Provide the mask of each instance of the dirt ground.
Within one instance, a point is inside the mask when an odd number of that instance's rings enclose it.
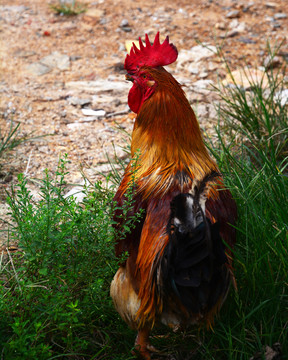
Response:
[[[107,154],[113,156],[115,145],[118,156],[126,156],[120,146],[124,143],[122,130],[132,133],[134,115],[127,107],[127,96],[130,85],[125,81],[123,65],[126,54],[125,41],[135,40],[146,33],[153,39],[158,30],[163,37],[169,35],[170,39],[184,55],[197,45],[199,41],[213,46],[220,45],[232,70],[245,65],[256,67],[262,66],[267,54],[267,41],[273,46],[282,43],[279,61],[283,64],[288,60],[288,4],[286,0],[269,1],[195,0],[169,0],[163,1],[111,0],[85,1],[86,12],[75,16],[63,16],[55,14],[46,0],[2,0],[0,6],[1,36],[0,91],[0,129],[3,136],[13,122],[20,125],[20,132],[24,135],[33,133],[33,137],[40,137],[19,146],[1,161],[0,174],[0,217],[7,211],[4,192],[16,179],[18,173],[23,172],[31,181],[29,185],[36,198],[38,189],[33,180],[42,178],[45,167],[55,172],[60,154],[69,153],[69,180],[73,185],[81,182],[80,165],[93,182],[100,172],[107,170]],[[169,69],[181,84],[186,85],[187,95],[198,116],[202,128],[211,132],[216,119],[214,105],[218,98],[208,85],[226,77],[225,64],[215,55],[208,55],[198,60],[184,61],[171,65]]]

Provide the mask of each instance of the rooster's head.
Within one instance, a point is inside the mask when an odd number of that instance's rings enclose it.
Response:
[[[126,79],[133,82],[133,85],[129,93],[128,100],[128,104],[133,112],[138,113],[144,101],[151,97],[157,86],[157,82],[149,71],[152,68],[156,68],[171,64],[176,61],[178,54],[176,47],[171,42],[170,44],[168,35],[161,45],[159,38],[160,35],[158,31],[152,46],[146,33],[145,38],[145,47],[140,37],[139,42],[140,49],[138,49],[134,42],[129,55],[128,53],[125,60],[125,68],[127,71]]]

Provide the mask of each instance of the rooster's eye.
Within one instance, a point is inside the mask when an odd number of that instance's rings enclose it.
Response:
[[[142,78],[145,79],[147,78],[147,75],[146,74],[142,74]]]

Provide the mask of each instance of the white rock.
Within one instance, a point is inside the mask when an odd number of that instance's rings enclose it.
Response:
[[[111,81],[104,79],[98,79],[100,80],[92,81],[71,81],[66,83],[66,87],[68,88],[80,90],[85,91],[92,93],[109,92],[121,91],[127,92],[131,87],[131,83],[130,83],[123,81]]]
[[[276,56],[274,56],[274,57],[269,54],[264,60],[264,62],[263,60],[264,69],[267,68],[267,69],[276,67],[281,64],[281,60],[280,57]]]
[[[102,10],[95,8],[89,8],[91,9],[87,9],[85,13],[85,16],[88,16],[94,18],[101,18],[104,14],[105,13],[104,10]]]
[[[200,80],[199,80],[195,82],[194,82],[192,86],[197,89],[206,89],[210,87],[213,83],[213,81],[208,79],[204,80],[204,79]]]
[[[286,19],[287,17],[288,16],[284,13],[276,13],[275,15],[274,13],[274,18],[277,19]]]
[[[30,9],[23,5],[12,5],[10,6],[1,6],[1,11],[8,11],[6,10],[17,13],[23,13],[25,10]]]
[[[234,29],[238,27],[239,23],[238,19],[234,19],[229,23],[228,27],[231,29]]]
[[[214,56],[218,49],[214,46],[203,44],[205,46],[199,45],[195,46],[190,49],[191,50],[186,50],[184,49],[180,50],[177,61],[177,68],[182,67],[185,63],[190,62],[188,63],[194,62],[196,63],[203,59],[208,58]]]
[[[209,74],[207,73],[209,72],[203,71],[198,75],[200,79],[202,79],[207,78]]]
[[[223,22],[219,22],[221,23],[216,23],[215,26],[216,29],[225,30],[226,30],[227,27],[225,23]]]
[[[265,5],[267,8],[275,8],[279,6],[280,5],[274,2],[266,2]]]
[[[82,202],[85,197],[86,194],[83,192],[84,188],[83,186],[85,185],[85,181],[83,180],[80,185],[74,187],[68,192],[64,195],[64,198],[73,197],[74,197],[77,203],[80,202]]]
[[[71,104],[75,106],[80,105],[78,106],[83,106],[88,104],[91,103],[91,99],[85,98],[71,97],[69,100],[69,104]]]
[[[285,106],[284,105],[288,104],[288,89],[285,89],[275,94],[274,100],[276,101],[280,101],[281,106]]]
[[[115,101],[115,95],[108,95],[101,94],[97,95],[93,95],[92,97],[92,101],[94,108],[96,104],[108,104],[114,101]],[[122,102],[127,102],[127,93],[124,93],[123,96],[124,101]]]
[[[196,65],[193,63],[189,65],[187,69],[191,74],[197,75],[199,72],[199,68],[194,66]]]
[[[31,74],[39,76],[43,75],[50,72],[51,70],[51,68],[50,67],[40,63],[41,62],[36,62],[31,64],[30,64],[26,66],[26,70]]]
[[[238,69],[232,72],[230,73],[232,74],[227,74],[226,79],[221,83],[225,86],[232,86],[236,85],[241,87],[246,90],[248,90],[255,85],[262,86],[260,87],[265,88],[269,86],[269,81],[265,71],[257,69],[245,67],[245,68]]]
[[[106,111],[102,110],[98,110],[86,109],[82,109],[82,113],[86,116],[92,116],[99,117],[104,116],[106,115]]]
[[[238,10],[233,10],[231,11],[226,14],[226,18],[236,18],[240,16],[240,11]]]
[[[66,125],[67,127],[68,128],[73,131],[77,131],[78,130],[82,127],[87,126],[88,124],[84,122],[80,123],[78,122],[74,122],[76,123],[70,123]],[[89,126],[91,126],[90,124]]]
[[[60,53],[56,51],[54,52],[40,60],[40,63],[45,65],[51,68],[57,68],[60,70],[68,70],[70,67],[70,60],[69,56],[64,54],[60,54]]]
[[[99,117],[93,116],[85,116],[87,117],[82,117],[78,118],[78,123],[84,123],[96,121],[100,118]]]
[[[208,115],[208,110],[206,104],[199,104],[195,107],[195,111],[198,118],[206,118]]]
[[[245,31],[246,26],[245,22],[240,22],[236,19],[234,19],[230,22],[229,27],[229,28],[233,30],[238,32],[242,32]]]
[[[123,19],[120,24],[120,27],[125,27],[129,26],[129,21],[127,19]]]

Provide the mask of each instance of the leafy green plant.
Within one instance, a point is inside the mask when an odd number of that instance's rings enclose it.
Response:
[[[58,3],[56,3],[50,4],[50,6],[56,14],[69,16],[73,16],[77,15],[86,11],[85,6],[75,0],[68,1],[66,0],[58,0]]]
[[[108,358],[114,353],[115,343],[122,331],[122,325],[113,307],[109,294],[110,283],[118,267],[118,261],[114,255],[114,241],[117,236],[113,227],[112,215],[115,210],[113,203],[113,193],[99,182],[94,185],[94,190],[83,189],[86,195],[83,203],[77,203],[74,197],[68,197],[64,195],[66,185],[65,178],[67,174],[65,168],[66,160],[61,159],[55,179],[52,179],[47,170],[43,179],[40,194],[42,199],[35,204],[27,186],[27,181],[23,175],[19,175],[19,182],[8,197],[12,217],[16,225],[11,231],[11,235],[19,244],[20,251],[12,256],[9,252],[9,259],[0,270],[1,291],[0,300],[0,345],[4,359],[48,359],[60,356],[65,357],[72,356],[79,358],[91,358],[92,354],[97,358],[101,356]],[[132,228],[137,220],[137,215],[134,220],[128,217],[119,231],[122,236]],[[132,199],[128,197],[125,207],[130,208]],[[128,345],[126,353],[130,351]],[[129,338],[130,332],[126,329]]]

